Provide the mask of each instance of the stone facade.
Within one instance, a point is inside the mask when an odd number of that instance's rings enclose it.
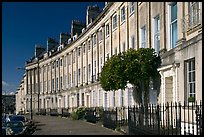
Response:
[[[38,108],[68,108],[84,106],[87,107],[125,107],[135,105],[136,102],[133,98],[131,84],[126,90],[110,91],[104,91],[99,84],[99,79],[102,67],[107,58],[122,51],[132,48],[137,49],[142,47],[149,48],[155,48],[162,59],[162,65],[158,70],[161,75],[161,82],[157,86],[150,89],[150,104],[163,103],[167,101],[184,101],[189,95],[188,84],[192,85],[187,79],[187,71],[185,67],[186,62],[190,59],[195,59],[195,80],[193,81],[195,86],[195,96],[196,100],[202,100],[202,57],[202,21],[202,16],[198,16],[200,18],[189,27],[185,24],[191,19],[185,18],[190,14],[190,10],[192,5],[188,2],[179,2],[175,3],[165,2],[114,2],[116,3],[109,2],[95,20],[70,44],[64,45],[64,48],[48,56],[26,64],[26,86],[26,104],[30,103],[31,84],[32,86],[32,97],[33,103],[32,107],[37,111]],[[198,2],[198,9],[202,9],[202,3]],[[30,105],[26,105],[28,111]],[[203,12],[198,10],[199,15]]]

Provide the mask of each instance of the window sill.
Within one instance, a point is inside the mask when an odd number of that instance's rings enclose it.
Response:
[[[123,20],[120,25],[123,25],[125,21],[126,20]]]
[[[117,27],[113,29],[112,32],[116,31],[117,29]]]
[[[135,12],[136,11],[132,11],[129,15],[130,18]]]

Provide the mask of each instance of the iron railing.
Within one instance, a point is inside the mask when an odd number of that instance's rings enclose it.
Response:
[[[201,100],[199,104],[196,103],[198,102],[192,103],[184,103],[182,106],[181,103],[169,103],[157,105],[148,105],[148,107],[145,112],[145,108],[142,105],[136,106],[132,108],[128,108],[128,122],[129,134],[156,134],[161,135],[165,134],[170,135],[192,135],[190,134],[197,135],[201,135],[202,133],[202,107]]]
[[[124,126],[128,127],[128,134],[141,135],[146,135],[144,134],[151,135],[202,135],[202,101],[198,102],[190,102],[181,104],[181,102],[177,103],[178,102],[172,103],[174,102],[168,103],[155,105],[149,104],[145,107],[141,104],[127,108],[123,107],[115,107],[109,108],[99,107],[85,108],[85,119],[89,122],[95,123],[99,123],[103,124],[103,126],[108,128],[115,129],[118,127],[122,127]],[[40,115],[51,115],[56,116],[60,115],[63,117],[69,117],[71,112],[78,108],[75,107],[73,108],[52,108],[40,109]]]

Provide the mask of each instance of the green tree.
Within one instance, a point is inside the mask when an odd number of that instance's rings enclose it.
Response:
[[[126,75],[128,80],[129,80],[129,83],[133,84],[136,88],[136,90],[140,96],[141,100],[139,102],[144,101],[143,106],[145,103],[146,105],[148,101],[149,91],[149,82],[151,78],[154,79],[159,77],[159,73],[158,73],[157,69],[160,65],[161,64],[161,60],[159,56],[157,56],[156,51],[155,53],[154,49],[148,48],[141,48],[137,50],[135,50],[131,49],[126,52],[125,51],[124,57],[127,63],[126,65],[125,74]]]
[[[106,61],[102,69],[100,80],[100,83],[102,87],[105,91],[123,89],[127,88],[126,87],[127,83],[129,83],[135,86],[137,90],[141,91],[141,88],[144,87],[144,91],[148,92],[149,82],[150,78],[155,78],[159,77],[159,74],[157,70],[161,63],[161,59],[160,58],[153,49],[147,48],[141,48],[137,50],[131,49],[128,50],[128,51],[114,55],[109,59]]]
[[[127,84],[127,78],[124,73],[125,65],[126,64],[121,53],[117,54],[119,55],[114,55],[109,59],[107,60],[102,69],[100,80],[100,83],[103,89],[106,91],[112,90],[125,89],[125,87]]]
[[[128,83],[132,84],[134,87],[134,91],[139,98],[139,103],[141,103],[146,106],[144,107],[147,109],[147,105],[149,101],[149,82],[151,78],[154,79],[159,77],[159,74],[157,70],[161,63],[161,59],[160,58],[153,49],[149,48],[141,48],[137,50],[131,49],[128,50],[128,51],[114,55],[105,63],[102,69],[100,80],[100,83],[103,89],[107,91],[112,90],[125,89]],[[147,112],[147,110],[143,111]]]

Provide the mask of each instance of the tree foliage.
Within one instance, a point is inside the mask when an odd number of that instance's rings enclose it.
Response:
[[[154,78],[159,76],[157,69],[161,63],[161,61],[160,57],[155,54],[157,53],[153,50],[155,49],[145,48],[141,48],[137,50],[131,49],[128,50],[128,51],[114,55],[105,63],[102,69],[100,80],[100,83],[103,89],[107,91],[112,90],[125,89],[128,82],[136,86],[140,87],[140,84],[141,80],[148,81],[149,81],[149,78]]]
[[[119,55],[114,55],[109,59],[107,60],[102,69],[100,80],[101,85],[103,89],[107,91],[109,90],[113,90],[124,89],[127,84],[127,77],[126,77],[124,72],[125,66],[125,62],[123,61],[123,57],[121,53],[117,54]]]

